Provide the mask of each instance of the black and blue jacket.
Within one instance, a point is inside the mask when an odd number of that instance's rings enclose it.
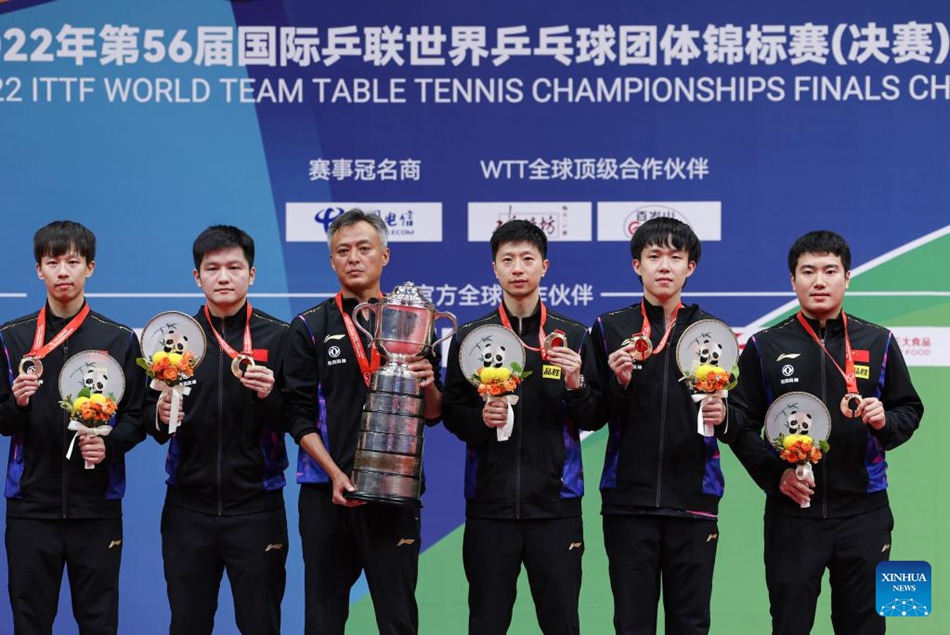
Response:
[[[209,515],[234,516],[283,508],[283,491],[286,481],[284,473],[288,463],[284,438],[285,424],[281,390],[284,353],[289,328],[288,324],[254,308],[250,320],[251,337],[257,364],[262,364],[274,371],[276,382],[267,399],[259,399],[255,393],[242,385],[231,371],[231,358],[220,348],[202,309],[194,316],[204,332],[207,346],[205,355],[196,368],[191,392],[182,400],[183,420],[173,437],[168,436],[168,427],[157,419],[155,409],[160,392],[149,389],[146,398],[146,420],[150,432],[161,444],[170,441],[166,461],[167,483],[166,504]],[[246,303],[235,315],[222,318],[212,317],[215,329],[234,350],[242,350],[247,313]]]
[[[517,388],[518,402],[514,406],[515,419],[511,439],[499,443],[495,429],[487,427],[482,418],[484,401],[459,366],[459,348],[466,335],[474,329],[484,324],[502,324],[497,310],[484,317],[462,326],[453,338],[449,353],[443,407],[443,420],[446,428],[467,444],[465,479],[466,514],[470,517],[508,519],[536,519],[580,516],[584,484],[579,432],[595,425],[594,394],[589,382],[582,390],[568,391],[557,367],[548,367],[537,350],[526,349],[525,369],[532,372]],[[588,333],[584,325],[548,310],[544,329],[548,335],[558,328],[566,334],[566,344],[582,356],[582,374],[589,378],[593,372],[593,359],[590,350]],[[539,348],[540,305],[534,315],[523,319],[509,316],[512,327],[527,346]]]
[[[883,429],[877,431],[857,418],[848,418],[840,411],[840,401],[847,391],[844,378],[816,341],[806,332],[794,315],[773,327],[756,334],[748,341],[740,358],[740,383],[730,398],[729,418],[744,429],[732,448],[754,480],[767,494],[766,510],[773,513],[820,518],[849,517],[888,505],[885,452],[907,441],[918,426],[925,408],[913,386],[901,352],[889,330],[848,314],[848,333],[853,353],[858,390],[863,397],[877,397],[884,405],[887,420]],[[782,473],[793,466],[779,458],[778,453],[763,436],[763,424],[768,407],[780,395],[794,391],[803,391],[817,396],[825,403],[831,416],[830,449],[814,467],[816,486],[809,508],[804,509],[777,490]],[[824,329],[814,320],[808,321],[831,355],[844,368],[844,329],[841,317],[827,321]]]
[[[284,373],[288,431],[297,444],[307,433],[317,433],[334,462],[346,474],[351,474],[357,447],[362,413],[368,390],[347,332],[344,319],[332,297],[297,316],[291,324]],[[299,450],[297,465],[297,482],[303,485],[329,488],[331,478],[305,451]],[[437,349],[430,352],[428,359],[435,370],[436,387],[441,391],[442,383],[439,371],[441,358]],[[343,309],[351,314],[359,302],[354,298],[342,298]],[[368,353],[373,344],[363,333],[358,331],[363,349]],[[373,333],[373,320],[357,316],[359,323]],[[434,426],[436,419],[426,423]]]
[[[5,488],[8,517],[42,519],[88,518],[97,519],[121,517],[121,502],[126,486],[124,454],[147,436],[142,417],[142,405],[147,377],[134,361],[141,355],[138,339],[132,330],[116,323],[95,312],[90,312],[79,328],[61,345],[43,358],[42,384],[24,409],[17,405],[10,390],[21,360],[31,349],[38,316],[37,312],[7,323],[0,328],[0,434],[11,437]],[[114,429],[105,439],[106,459],[93,469],[86,470],[77,445],[68,461],[64,456],[75,433],[68,430],[68,413],[59,406],[58,378],[67,358],[86,350],[105,351],[122,366],[125,377],[125,392],[109,425]],[[72,318],[57,318],[48,306],[45,339],[48,343]]]
[[[676,362],[675,351],[684,330],[695,321],[715,318],[694,304],[681,307],[665,348],[642,362],[636,362],[631,380],[626,388],[621,387],[607,361],[610,354],[623,346],[624,341],[643,330],[643,321],[640,303],[601,315],[592,328],[598,383],[602,388],[603,397],[598,404],[599,418],[608,422],[609,433],[601,484],[602,514],[623,514],[630,513],[706,517],[718,514],[718,504],[725,490],[718,441],[731,442],[738,430],[731,420],[714,428],[714,437],[704,437],[697,432],[698,405],[693,400]],[[646,303],[646,313],[651,325],[651,341],[656,348],[666,331],[663,307]]]

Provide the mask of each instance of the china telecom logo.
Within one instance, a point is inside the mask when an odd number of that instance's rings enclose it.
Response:
[[[924,561],[883,561],[876,566],[876,604],[879,615],[886,617],[927,617],[932,611],[931,565]]]

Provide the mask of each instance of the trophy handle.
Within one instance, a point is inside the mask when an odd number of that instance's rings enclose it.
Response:
[[[373,313],[375,321],[378,325],[379,318],[378,311],[382,305],[377,302],[369,303],[368,301],[357,305],[352,312],[352,316],[355,326],[367,336],[371,341],[375,339],[375,335],[366,330],[360,323],[357,317],[360,311],[364,309],[368,309]]]
[[[431,344],[431,348],[434,348],[441,343],[451,337],[456,333],[458,328],[456,316],[449,312],[437,312],[433,319],[433,324],[440,318],[447,318],[452,322],[453,328],[451,332]]]

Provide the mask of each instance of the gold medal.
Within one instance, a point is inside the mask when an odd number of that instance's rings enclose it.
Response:
[[[243,378],[246,366],[254,366],[255,364],[253,357],[251,355],[243,353],[239,353],[232,359],[231,368],[232,373],[239,379]]]
[[[858,393],[853,392],[845,394],[841,401],[841,410],[844,415],[849,418],[852,418],[856,416],[856,412],[858,408],[863,400],[862,396]]]
[[[652,355],[653,351],[653,346],[651,340],[647,337],[641,334],[639,334],[632,337],[629,342],[633,347],[634,349],[631,353],[631,357],[637,361],[644,361]]]
[[[28,355],[22,358],[18,367],[19,374],[33,374],[38,378],[42,376],[43,372],[43,365],[40,358]]]
[[[547,335],[544,339],[542,346],[542,350],[546,352],[547,351],[554,347],[560,347],[566,345],[565,333],[560,330],[555,330],[555,331]]]

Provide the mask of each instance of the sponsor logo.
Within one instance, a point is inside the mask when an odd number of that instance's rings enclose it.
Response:
[[[123,540],[119,539],[115,539],[117,540],[112,540],[109,544],[108,549],[112,549],[112,548],[121,546]]]
[[[798,358],[802,354],[798,353],[782,353],[776,358],[776,362],[782,361],[786,359],[791,359],[793,360]]]
[[[886,617],[926,617],[932,613],[931,565],[924,561],[882,561],[876,567],[875,593],[876,607],[879,615]],[[891,545],[885,545],[885,550]]]
[[[285,242],[326,242],[328,229],[331,223],[347,210],[358,208],[368,213],[378,215],[386,224],[390,242],[442,242],[442,204],[430,202],[379,202],[375,203],[357,202],[316,202],[312,203],[298,202],[290,202],[285,207],[286,233]]]
[[[597,241],[628,241],[639,227],[648,220],[661,217],[677,219],[690,225],[699,238],[704,241],[721,241],[721,210],[723,204],[719,201],[669,202],[628,201],[624,202],[597,202]]]
[[[265,548],[265,553],[268,552],[273,551],[277,551],[282,549],[284,545],[281,543],[271,543],[273,544],[268,544]]]
[[[855,365],[854,369],[856,378],[865,379],[869,379],[870,375],[870,371],[869,366],[859,365]]]
[[[569,546],[569,551],[570,551],[576,548],[578,549],[582,548],[583,544],[582,542],[571,542]]]
[[[781,371],[783,376],[788,377],[794,374],[794,368],[791,364],[787,364],[782,367]]]
[[[339,346],[333,345],[327,349],[327,354],[332,358],[337,358],[341,355],[341,350]]]
[[[557,366],[547,365],[542,366],[542,377],[550,379],[561,379],[561,368]]]
[[[891,329],[894,341],[898,344],[908,366],[942,367],[950,366],[950,327],[932,326],[922,327],[895,327]]]
[[[337,334],[333,335],[326,335],[323,341],[326,343],[330,341],[333,341],[340,340],[346,337],[346,335],[344,334]]]
[[[399,547],[407,545],[411,546],[412,545],[416,542],[415,539],[407,538],[403,538],[398,541],[396,546]]]
[[[706,541],[707,543],[718,539],[718,533],[713,533],[708,535]]]
[[[496,228],[508,221],[517,219],[528,220],[542,229],[549,241],[576,241],[589,242],[592,237],[592,204],[588,202],[469,202],[468,207],[468,241],[473,242],[487,242]]]
[[[341,358],[337,359],[332,359],[328,360],[327,365],[329,366],[333,366],[341,364],[345,364],[347,362],[346,358]]]

